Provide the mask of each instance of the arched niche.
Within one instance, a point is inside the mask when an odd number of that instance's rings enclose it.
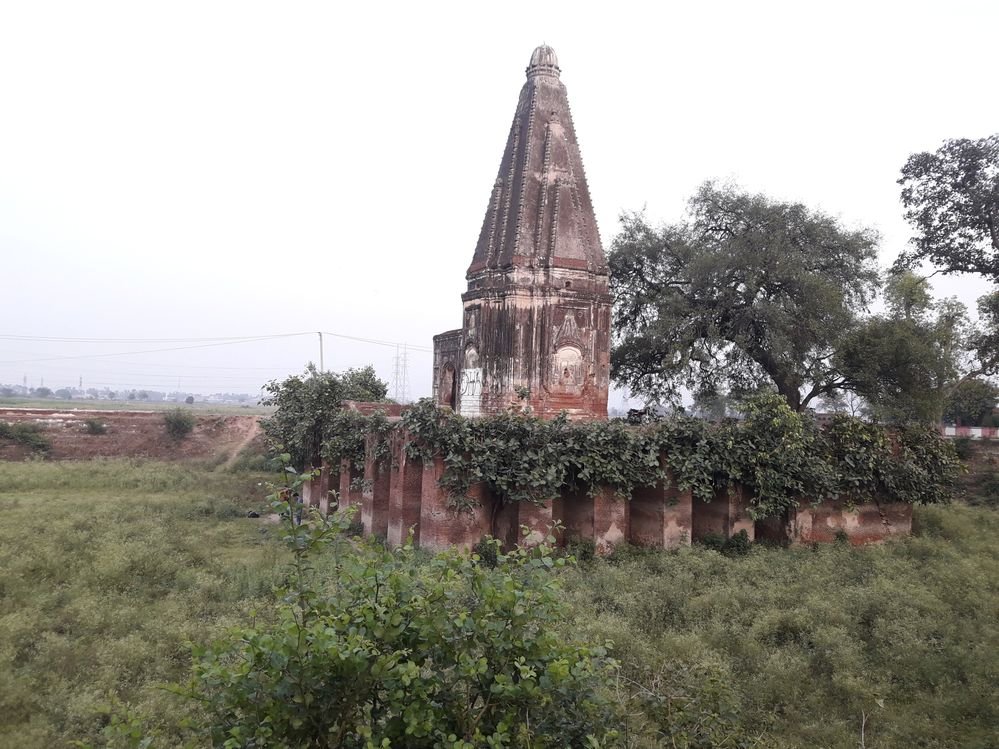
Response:
[[[549,375],[549,381],[552,386],[565,389],[582,388],[585,378],[585,369],[582,352],[577,345],[562,345],[552,354]]]
[[[448,362],[442,367],[438,384],[438,405],[447,406],[454,410],[456,409],[457,401],[457,385],[456,370],[452,363]]]

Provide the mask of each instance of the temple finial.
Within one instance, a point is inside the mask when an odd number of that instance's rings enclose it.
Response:
[[[526,70],[528,78],[539,75],[546,75],[558,78],[560,73],[557,56],[552,48],[546,44],[542,44],[533,51],[529,65]]]

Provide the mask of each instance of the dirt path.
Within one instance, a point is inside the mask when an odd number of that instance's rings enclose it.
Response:
[[[251,424],[245,436],[239,443],[235,445],[229,458],[220,466],[218,470],[225,471],[231,469],[238,459],[243,450],[261,433],[261,428],[258,420],[254,420]]]

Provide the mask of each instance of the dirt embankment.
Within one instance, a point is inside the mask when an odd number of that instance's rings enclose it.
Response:
[[[196,423],[191,433],[178,441],[167,434],[163,411],[115,411],[0,408],[0,422],[16,423],[25,422],[37,424],[51,447],[44,455],[51,459],[89,459],[97,457],[138,457],[168,460],[193,459],[233,462],[243,449],[265,450],[265,441],[259,425],[259,415],[195,415]],[[0,439],[0,460],[21,460],[32,453],[28,448]]]

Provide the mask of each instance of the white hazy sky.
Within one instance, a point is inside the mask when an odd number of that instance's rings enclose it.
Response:
[[[0,337],[0,383],[101,386],[256,393],[262,381],[297,371],[319,355],[316,335],[172,351],[136,352],[193,345],[145,340],[246,337],[320,330],[429,348],[433,334],[458,326],[464,281],[531,51],[545,41],[558,53],[605,247],[610,246],[621,210],[646,208],[653,220],[679,220],[687,197],[706,178],[732,179],[747,188],[810,205],[882,231],[882,264],[888,265],[909,237],[894,183],[907,156],[953,137],[982,137],[999,130],[999,1],[944,2],[458,3],[46,2],[0,1]],[[372,363],[385,379],[392,377],[395,348],[327,337],[324,362],[330,370]],[[431,356],[415,348],[409,352],[409,396],[429,394]],[[986,286],[973,278],[950,278],[937,281],[937,291],[972,303]],[[140,339],[144,342],[92,343],[14,339],[10,337]]]

